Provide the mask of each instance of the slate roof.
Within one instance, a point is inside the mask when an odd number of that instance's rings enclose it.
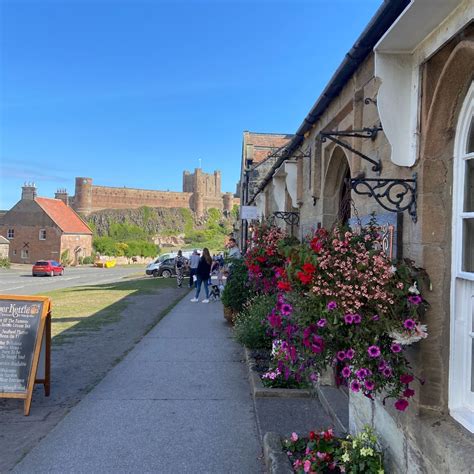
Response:
[[[48,215],[63,232],[75,234],[92,234],[92,231],[73,209],[68,206],[61,200],[48,198],[36,197],[35,201]]]

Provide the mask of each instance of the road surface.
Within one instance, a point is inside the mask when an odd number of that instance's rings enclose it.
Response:
[[[30,295],[39,294],[53,290],[76,286],[104,284],[119,281],[124,277],[134,274],[138,274],[145,275],[145,266],[129,265],[131,266],[120,266],[112,268],[80,267],[70,267],[66,268],[63,276],[47,277],[33,277],[31,273],[31,265],[22,265],[9,269],[0,269],[0,294]]]

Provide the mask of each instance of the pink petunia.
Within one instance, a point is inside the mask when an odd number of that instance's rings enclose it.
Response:
[[[395,408],[400,411],[403,411],[408,407],[409,403],[407,400],[403,399],[400,399],[395,402]]]

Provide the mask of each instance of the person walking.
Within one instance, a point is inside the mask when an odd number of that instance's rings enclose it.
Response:
[[[206,298],[202,300],[202,303],[209,303],[209,297],[208,280],[209,280],[212,261],[212,258],[207,248],[204,248],[196,272],[197,280],[196,293],[195,297],[191,299],[191,302],[198,302],[201,286],[203,283],[206,296]]]
[[[197,250],[194,250],[191,256],[189,261],[190,271],[189,288],[191,288],[196,285],[195,280],[194,282],[194,277],[196,274],[200,258],[200,256]]]
[[[183,256],[181,250],[179,250],[176,258],[175,259],[175,267],[177,278],[177,285],[179,289],[180,287],[181,289],[183,280],[185,267],[186,265],[186,260]]]

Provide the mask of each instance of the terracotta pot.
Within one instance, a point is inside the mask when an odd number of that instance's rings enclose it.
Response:
[[[234,325],[234,321],[236,314],[236,313],[232,308],[225,306],[224,307],[224,318],[230,323],[228,324]]]

